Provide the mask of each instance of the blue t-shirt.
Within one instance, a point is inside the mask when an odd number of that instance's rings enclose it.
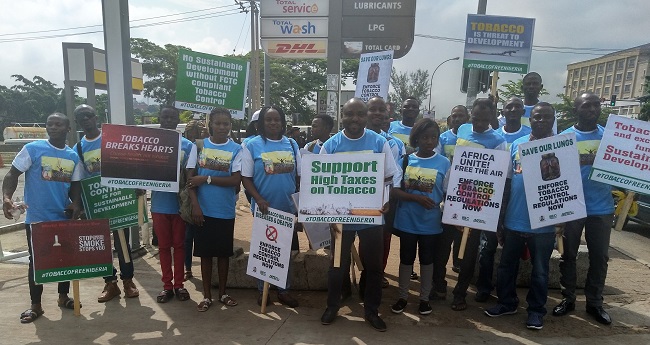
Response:
[[[241,164],[239,160],[239,154],[241,150],[241,146],[237,144],[230,139],[226,142],[221,144],[215,144],[208,138],[203,141],[203,148],[198,155],[198,162],[197,175],[203,176],[224,177],[230,176],[241,169]],[[203,214],[208,217],[224,219],[235,219],[236,190],[236,186],[227,187],[204,183],[197,188],[197,197]]]
[[[295,209],[291,196],[296,190],[297,169],[300,157],[298,153],[298,147],[295,141],[284,136],[279,140],[264,139],[260,135],[246,142],[242,157],[242,176],[251,177],[259,194],[269,203],[270,207],[286,212],[295,213]],[[254,198],[251,202],[251,211],[256,207]]]
[[[389,145],[384,137],[371,130],[365,129],[363,134],[360,138],[354,139],[350,139],[345,135],[343,130],[340,131],[325,142],[320,154],[356,153],[383,153],[386,155],[385,162],[385,177],[393,177],[393,184],[401,180],[401,173],[396,166],[391,154]],[[375,225],[359,224],[343,224],[343,230],[355,231],[372,227]]]
[[[435,150],[436,152],[444,157],[448,158],[449,162],[453,162],[454,151],[457,141],[457,136],[451,129],[442,133],[440,136],[438,145]]]
[[[171,192],[151,191],[151,213],[168,214],[178,214],[180,207],[178,200],[178,192]],[[188,160],[195,144],[183,137],[181,139],[181,169],[187,168]]]
[[[308,143],[304,146],[304,150],[305,149],[312,153],[317,154],[320,152],[323,143],[319,138]]]
[[[496,130],[498,134],[499,134],[506,140],[506,144],[507,150],[509,150],[512,143],[516,140],[524,136],[528,136],[531,132],[532,130],[531,128],[527,126],[521,125],[521,127],[516,131],[512,133],[506,132],[504,128],[505,128],[505,126],[501,126],[500,128]]]
[[[403,144],[406,150],[406,154],[410,154],[414,152],[415,148],[411,147],[409,143],[409,138],[412,128],[413,127],[405,126],[401,121],[397,120],[391,122],[389,127],[388,134],[400,140]]]
[[[398,163],[402,157],[406,154],[406,150],[404,145],[402,141],[387,133],[382,130],[379,134],[385,138],[388,141],[391,152],[396,163]]]
[[[583,186],[587,215],[605,215],[614,213],[614,202],[611,192],[612,188],[611,186],[600,182],[592,181],[589,177],[595,157],[603,135],[604,128],[598,124],[595,130],[588,132],[579,131],[573,126],[562,132],[562,134],[574,132],[576,137],[580,160],[581,174]]]
[[[483,132],[482,133],[474,132],[472,124],[463,124],[458,129],[456,146],[466,146],[490,149],[506,150],[506,140],[494,130],[490,128]]]
[[[518,148],[520,144],[528,142],[531,137],[525,136],[514,141],[511,146],[510,151],[512,166],[512,171],[511,186],[509,202],[507,206],[504,222],[504,226],[508,229],[521,232],[532,233],[545,233],[554,232],[554,226],[548,226],[535,229],[531,229],[524,184]]]
[[[82,173],[78,165],[79,157],[70,147],[66,146],[61,149],[54,147],[46,140],[38,140],[25,145],[17,155],[12,163],[14,167],[25,174],[24,200],[28,207],[26,213],[25,223],[30,224],[45,221],[66,220],[64,210],[71,202],[69,198],[70,181],[79,181]]]
[[[85,135],[73,148],[74,153],[78,153],[78,146],[81,145],[82,158],[80,156],[81,163],[84,173],[84,178],[98,176],[101,174],[101,132],[100,135],[92,140],[88,140]]]
[[[404,191],[411,194],[424,195],[432,199],[437,206],[442,202],[443,198],[445,178],[450,167],[450,161],[439,153],[427,158],[421,158],[414,153],[408,156],[408,165],[403,173],[404,175]],[[442,232],[441,221],[442,214],[440,208],[436,207],[428,210],[416,202],[405,201],[399,200],[395,216],[394,227],[404,232],[421,235],[427,235],[438,234]]]

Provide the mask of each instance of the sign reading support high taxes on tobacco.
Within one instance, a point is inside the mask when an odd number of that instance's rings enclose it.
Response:
[[[526,200],[532,229],[561,223],[586,217],[586,212],[575,132],[527,142],[520,145],[518,154],[520,158],[521,167],[515,167],[515,171],[521,168],[525,188]]]
[[[176,83],[176,95],[175,108],[204,113],[208,113],[217,106],[230,110],[232,117],[238,119],[243,119],[248,83],[249,62],[231,58],[227,58],[183,49],[179,49],[178,69]]]
[[[450,173],[447,195],[444,204],[443,223],[496,232],[506,178],[509,167],[509,152],[501,150],[494,150],[464,146],[456,146]]]
[[[121,229],[132,226],[138,225],[138,202],[135,189],[106,187],[100,184],[101,176],[95,176],[81,180],[82,196],[86,217],[89,219],[109,219],[109,225],[111,230]]]
[[[306,155],[302,156],[301,179],[301,187],[298,218],[300,222],[358,224],[370,224],[381,225],[383,221],[380,211],[384,203],[383,197],[384,175],[384,154],[369,153],[352,153],[348,154],[322,154]]]
[[[590,174],[590,179],[596,181],[650,195],[650,183],[648,177],[650,170],[650,123],[643,121],[631,119],[615,115],[610,115]]]
[[[469,14],[467,21],[463,67],[468,68],[524,74],[528,72],[532,50],[535,18],[526,18],[484,15],[478,14]]]
[[[262,214],[256,204],[255,209],[250,244],[250,252],[247,267],[247,274],[282,288],[286,287],[287,278],[291,252],[291,245],[293,237],[293,228],[295,220],[295,215],[271,208],[268,209],[268,213]]]
[[[35,223],[31,225],[31,243],[33,251],[34,275],[35,282],[39,284],[108,276],[112,274],[113,262],[109,227],[107,218],[96,220],[73,220]]]

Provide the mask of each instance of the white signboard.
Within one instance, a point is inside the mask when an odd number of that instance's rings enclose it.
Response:
[[[384,99],[388,99],[388,93],[390,82],[394,52],[392,50],[382,52],[362,54],[360,58],[357,82],[355,97],[360,98],[366,103],[371,97],[379,96]]]
[[[461,146],[456,146],[449,179],[449,184],[444,206],[442,223],[490,231],[496,231],[505,183],[508,170],[510,157],[507,151]]]
[[[570,133],[524,143],[519,146],[519,154],[524,182],[527,203],[531,226],[533,229],[561,223],[586,217],[586,212],[577,146],[575,133]]]
[[[260,13],[261,17],[276,16],[285,17],[289,16],[304,17],[314,17],[318,16],[325,17],[329,16],[329,0],[265,0],[260,2]]]
[[[298,38],[268,39],[262,39],[261,42],[263,50],[271,57],[290,58],[327,58],[327,48],[328,40],[325,38],[306,38],[302,39]]]
[[[645,194],[650,194],[650,183],[648,177],[650,170],[650,123],[643,121],[631,119],[615,115],[610,115],[590,174],[590,179]]]
[[[384,222],[380,211],[384,203],[383,193],[384,169],[385,154],[369,153],[351,153],[347,154],[328,154],[308,155],[302,156],[301,177],[301,187],[299,209],[299,222],[359,224],[369,224],[380,225]]]
[[[302,223],[304,229],[308,239],[310,243],[310,248],[315,250],[331,245],[330,223]],[[299,210],[299,206],[300,193],[298,192],[291,195],[295,207]],[[312,155],[313,153],[301,148],[301,155]]]
[[[285,288],[286,284],[291,252],[291,246],[293,235],[293,227],[295,220],[295,215],[271,208],[269,208],[267,214],[262,214],[256,204],[255,208],[250,245],[250,251],[247,269],[247,274],[251,276],[270,283],[281,288]]]
[[[294,37],[298,38],[303,37],[327,37],[328,33],[328,18],[289,18],[262,18],[260,27],[262,38],[275,38]]]

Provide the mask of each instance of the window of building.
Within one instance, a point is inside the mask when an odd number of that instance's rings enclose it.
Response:
[[[622,73],[617,73],[615,79],[616,82],[618,82],[622,81]]]
[[[625,60],[619,60],[618,59],[616,67],[618,71],[618,69],[623,69],[625,66]]]
[[[634,75],[633,71],[628,71],[626,74],[626,80],[628,80],[628,81],[633,79],[633,73]]]
[[[585,86],[586,82],[584,79],[582,80],[580,80],[580,86],[581,88]]]
[[[573,81],[572,86],[573,89],[577,89],[578,85],[578,82],[577,81]]]
[[[613,71],[614,62],[608,62],[607,65],[607,69],[606,67],[607,72],[609,72]]]
[[[590,78],[588,84],[589,86],[593,86],[594,84],[594,78]]]
[[[597,85],[601,85],[603,80],[602,75],[601,77],[597,77],[596,82]]]
[[[624,93],[630,93],[631,91],[631,84],[625,84],[624,87]]]
[[[601,97],[602,97],[601,90],[601,88],[596,88],[596,92],[595,90],[596,95],[600,96]]]
[[[605,68],[605,64],[599,64],[598,67],[598,74],[602,74],[603,73]]]
[[[608,84],[610,84],[612,81],[612,75],[607,75],[605,79],[605,83]]]
[[[605,87],[604,90],[604,95],[607,96],[610,94],[610,87]]]
[[[586,76],[587,72],[587,67],[582,67],[581,70],[580,75],[582,76]]]
[[[589,69],[589,73],[591,74],[595,74],[596,70],[596,66],[590,66]]]
[[[628,68],[634,68],[635,66],[636,61],[636,57],[629,57],[627,60],[627,64]]]
[[[620,87],[621,86],[618,85],[614,86],[614,90],[613,93],[618,95],[620,92]]]

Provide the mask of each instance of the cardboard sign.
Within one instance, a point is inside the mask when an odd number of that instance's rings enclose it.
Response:
[[[561,223],[586,217],[586,212],[575,132],[522,143],[519,147],[518,155],[520,159],[528,209],[532,229]]]
[[[100,184],[101,176],[96,176],[81,180],[82,198],[87,219],[109,219],[109,225],[111,230],[115,230],[138,225],[138,199],[134,189],[125,189],[106,187]]]
[[[113,261],[109,226],[107,218],[97,220],[85,220],[42,222],[32,224],[31,241],[33,252],[34,274],[35,282],[39,284],[108,276],[112,274],[113,268]]]
[[[380,225],[384,222],[380,211],[384,203],[384,154],[370,153],[351,153],[349,154],[330,154],[306,155],[302,157],[301,176],[301,189],[299,211],[299,222],[357,224],[371,224]]]
[[[647,176],[650,171],[650,123],[643,121],[631,119],[615,115],[610,115],[602,138],[595,159],[589,179],[645,194],[650,194],[650,183]]]
[[[496,231],[506,178],[509,167],[509,152],[500,150],[494,150],[464,146],[456,146],[450,172],[448,188],[444,206],[442,223],[490,231]]]
[[[355,93],[355,97],[359,98],[366,102],[372,97],[379,96],[384,99],[388,99],[388,94],[393,61],[393,50],[374,53],[361,54],[358,73],[357,84]]]
[[[331,243],[330,225],[327,223],[302,223],[304,229],[310,244],[311,249],[316,250],[330,245]],[[299,204],[300,192],[291,195],[295,207],[299,210]],[[306,155],[313,154],[307,151]],[[303,150],[301,149],[301,155]]]
[[[157,128],[151,128],[132,126],[106,124],[102,126],[101,167],[101,184],[108,187],[121,188],[134,188],[168,192],[179,192],[179,176],[181,157],[181,135],[177,131]]]
[[[295,220],[295,215],[275,209],[269,208],[267,214],[262,214],[256,204],[255,208],[250,245],[250,251],[246,274],[269,283],[285,289],[291,252],[291,245],[293,237],[293,228]]]

